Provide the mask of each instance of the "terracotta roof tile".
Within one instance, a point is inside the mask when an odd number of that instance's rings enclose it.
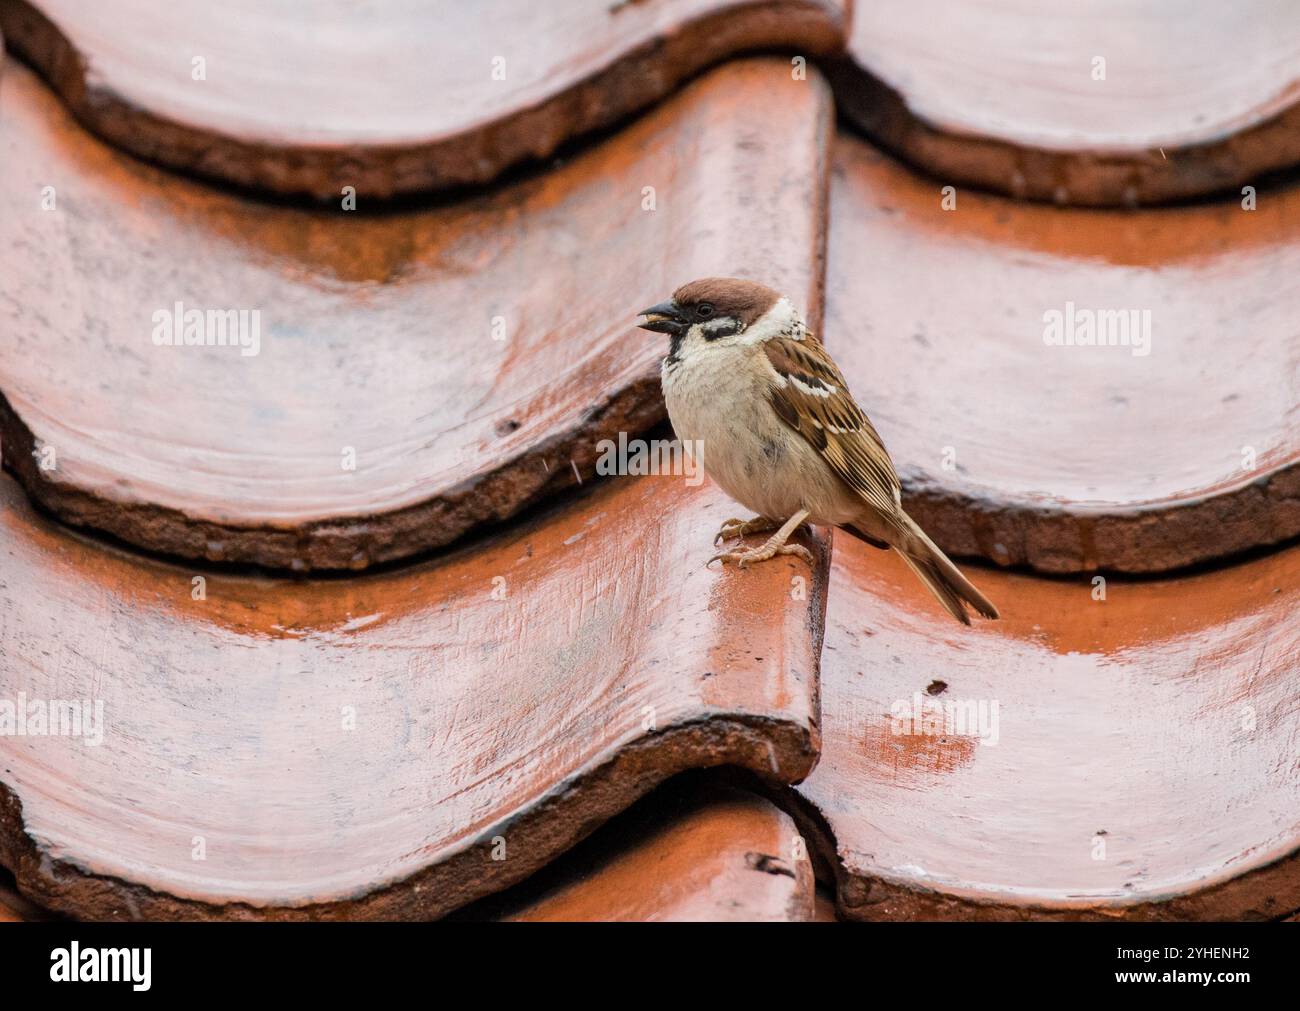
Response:
[[[840,109],[869,133],[946,183],[984,186],[1013,195],[1060,202],[1113,205],[1184,198],[1255,182],[1262,173],[1300,163],[1300,9],[1288,0],[1252,0],[1228,5],[1214,0],[1164,0],[1135,4],[1122,0],[1085,0],[1065,5],[1044,5],[1031,0],[983,0],[954,4],[941,0],[877,0],[856,4],[850,43],[851,67],[835,77]]]
[[[518,921],[620,921],[805,922],[814,919],[814,882],[807,847],[789,815],[762,798],[735,788],[675,780],[639,803],[537,875],[508,892],[480,903],[475,915]]]
[[[1234,200],[1145,213],[1056,209],[960,190],[948,211],[938,183],[920,177],[847,135],[836,148],[829,246],[826,340],[895,458],[915,517],[947,551],[1061,573],[1099,567],[1132,572],[1160,571],[1220,557],[1300,535],[1300,417],[1295,404],[1300,345],[1292,298],[1300,253],[1292,222],[1300,212],[1300,187],[1267,191],[1252,212]],[[1082,336],[1087,315],[1099,334],[1105,312],[1130,328],[1128,346],[1048,346],[1052,321]]]
[[[500,519],[593,473],[602,439],[645,430],[665,416],[657,384],[662,342],[633,328],[636,311],[692,277],[735,272],[779,285],[818,316],[830,97],[819,76],[795,81],[783,60],[753,60],[722,67],[637,124],[554,172],[477,199],[405,213],[365,215],[275,207],[220,193],[126,159],[83,133],[29,71],[10,60],[0,98],[0,151],[8,182],[0,193],[0,215],[16,232],[17,250],[0,277],[0,393],[7,462],[38,500],[69,522],[95,527],[147,548],[186,556],[300,569],[362,567],[447,543],[479,523]],[[241,347],[156,347],[192,311],[259,310],[260,336]],[[31,455],[37,444],[55,455],[49,470]],[[55,211],[31,198],[53,185]]]
[[[1279,916],[1300,906],[1300,698],[1295,689],[1295,663],[1300,651],[1300,548],[1203,575],[1144,582],[1109,580],[1099,601],[1092,579],[1049,580],[1018,574],[978,572],[975,581],[999,604],[1003,619],[968,629],[947,624],[896,556],[836,537],[822,669],[823,753],[816,771],[798,788],[832,838],[826,852],[839,857],[841,910],[857,918],[987,918],[1126,916],[1137,919],[1253,919]]]
[[[0,481],[0,666],[6,698],[103,700],[102,739],[17,733],[0,737],[0,862],[14,869],[25,893],[49,908],[91,918],[254,917],[433,917],[524,877],[661,781],[685,769],[730,763],[788,782],[808,774],[817,750],[816,673],[824,588],[793,559],[744,572],[704,568],[709,534],[728,509],[722,495],[665,478],[609,481],[571,505],[440,561],[352,579],[297,582],[187,570],[102,547],[35,515],[12,480]]]
[[[334,199],[345,182],[370,197],[486,181],[520,160],[548,157],[564,140],[616,121],[664,96],[702,68],[741,52],[781,47],[811,54],[843,49],[846,0],[669,0],[582,0],[561,4],[501,0],[463,4],[425,0],[377,10],[345,0],[320,0],[290,8],[247,0],[219,5],[168,0],[119,0],[109,7],[69,0],[0,0],[0,25],[11,47],[42,70],[87,126],[130,151],[181,169],[276,191]]]
[[[0,0],[0,30],[54,88],[11,59],[1,63],[0,429],[5,463],[50,517],[0,474],[0,700],[104,702],[102,743],[30,731],[0,737],[0,919],[204,918],[829,919],[976,918],[1282,919],[1300,907],[1300,628],[1300,427],[1294,311],[1300,188],[1275,179],[1243,202],[1237,188],[1300,161],[1295,10],[1281,0],[1223,4],[1094,0],[1049,13],[1023,0],[860,4],[846,57],[846,0],[585,0],[560,7],[499,0],[465,9],[416,0],[380,17],[342,0],[319,0],[290,17],[268,5]],[[824,532],[811,534],[817,567],[786,558],[748,570],[705,568],[712,531],[738,509],[717,490],[659,476],[587,482],[604,438],[655,430],[661,341],[632,330],[633,313],[688,277],[744,274],[792,293],[835,354],[899,464],[911,512],[948,551],[1041,570],[973,572],[1004,617],[966,629],[948,621],[896,556],[842,537],[831,570]],[[259,350],[155,346],[158,315],[176,308],[260,311]],[[1069,332],[1135,320],[1150,347],[1056,347],[1047,338],[1054,312]],[[928,176],[832,130],[831,86],[790,72],[794,53],[823,59],[844,117]],[[1020,204],[968,186],[1063,204],[1133,204],[1223,192],[1221,200],[1135,213]],[[527,162],[491,189],[384,203],[385,197],[488,181]],[[764,47],[777,55],[698,72],[734,54]],[[284,197],[339,198],[355,186],[358,211]],[[616,123],[619,130],[581,150],[565,142]],[[804,842],[836,901],[816,893]],[[267,570],[362,569],[297,579]]]

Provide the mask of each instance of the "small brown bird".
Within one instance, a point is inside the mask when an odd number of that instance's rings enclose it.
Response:
[[[740,278],[707,278],[684,285],[668,300],[642,311],[642,328],[671,335],[670,352],[661,365],[662,388],[673,429],[686,446],[702,448],[704,470],[732,497],[759,515],[750,520],[728,519],[714,541],[775,529],[775,533],[758,549],[724,552],[709,560],[736,561],[741,567],[787,553],[813,561],[806,548],[785,542],[805,522],[840,527],[880,549],[894,548],[952,616],[968,625],[967,603],[986,618],[998,618],[997,609],[953,564],[901,507],[901,486],[890,457],[874,427],[850,394],[844,377],[818,338],[808,330],[791,302],[769,287]]]

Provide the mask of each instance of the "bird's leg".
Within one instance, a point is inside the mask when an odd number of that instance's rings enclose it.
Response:
[[[743,570],[748,564],[764,561],[778,555],[796,555],[811,565],[815,561],[810,551],[801,545],[784,543],[791,535],[809,516],[808,510],[802,509],[790,517],[760,548],[744,551],[732,551],[719,554],[710,559],[708,564],[715,560],[720,560],[724,565],[728,561],[736,561]]]
[[[715,536],[714,541],[715,546],[721,541],[746,536],[753,533],[759,533],[775,529],[780,525],[779,521],[763,516],[758,516],[746,521],[736,518],[726,520]]]

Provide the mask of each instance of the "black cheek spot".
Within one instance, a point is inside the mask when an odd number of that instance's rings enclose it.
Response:
[[[728,325],[713,330],[702,328],[702,332],[706,342],[711,342],[727,336],[731,336],[739,332],[741,328],[738,322],[734,322]]]

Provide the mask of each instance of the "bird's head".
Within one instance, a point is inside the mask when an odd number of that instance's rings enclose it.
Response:
[[[670,358],[679,358],[710,348],[740,343],[757,344],[776,336],[802,333],[803,324],[791,302],[769,287],[752,281],[735,278],[707,278],[691,282],[677,289],[671,299],[639,312],[646,320],[638,324],[642,329],[669,334],[671,338]]]

